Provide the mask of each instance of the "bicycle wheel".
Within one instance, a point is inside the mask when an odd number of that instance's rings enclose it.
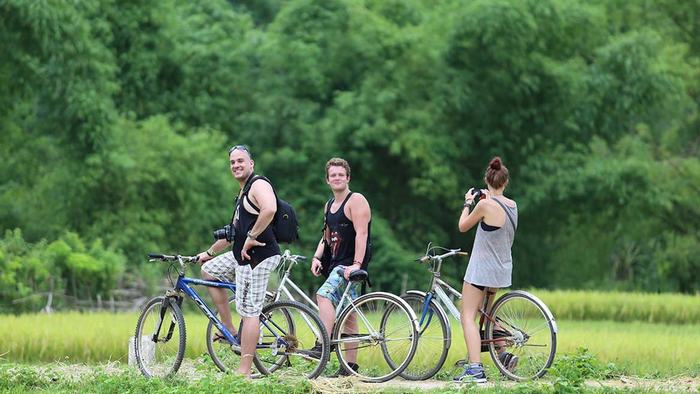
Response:
[[[538,378],[544,375],[553,362],[556,351],[556,324],[547,307],[540,300],[526,292],[514,291],[504,295],[495,302],[488,317],[485,332],[490,354],[496,366],[504,376],[512,380],[520,381]]]
[[[175,374],[181,365],[184,356],[186,339],[186,330],[183,315],[175,299],[168,297],[155,297],[147,303],[138,319],[134,339],[135,358],[142,374],[147,377],[169,377]]]
[[[334,343],[338,343],[336,350],[341,368],[367,382],[382,382],[392,379],[401,373],[410,362],[416,350],[418,339],[418,334],[414,325],[414,317],[408,306],[397,296],[387,293],[375,292],[360,297],[344,308],[336,322],[333,338]],[[357,364],[357,371],[350,367],[351,362]]]
[[[215,365],[223,372],[232,372],[238,369],[240,362],[240,351],[237,352],[232,349],[230,342],[217,338],[218,328],[209,320],[206,333],[206,342],[208,351]],[[265,300],[265,304],[272,302],[275,295],[267,290]],[[228,298],[228,302],[232,310],[235,305],[235,295]],[[253,372],[251,375],[252,378],[257,378],[262,375],[258,372]],[[218,311],[214,310],[214,314],[218,316]],[[239,323],[239,333],[241,327]]]
[[[274,373],[284,376],[304,376],[308,378],[317,378],[323,371],[330,355],[330,340],[327,332],[320,318],[310,307],[294,301],[279,301],[266,305],[263,309],[261,316],[261,334],[257,349],[257,355],[254,362],[258,370],[264,374]]]
[[[400,375],[403,379],[412,380],[425,380],[434,376],[444,364],[448,354],[451,343],[451,329],[447,316],[440,306],[433,299],[426,307],[424,295],[419,293],[408,293],[400,296],[413,309],[419,324],[418,346],[411,362]]]

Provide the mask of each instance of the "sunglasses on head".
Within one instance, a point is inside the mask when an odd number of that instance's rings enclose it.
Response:
[[[230,156],[231,152],[232,152],[236,150],[242,150],[248,153],[248,155],[252,157],[252,155],[249,149],[246,145],[236,145],[232,147],[231,147],[228,152]]]

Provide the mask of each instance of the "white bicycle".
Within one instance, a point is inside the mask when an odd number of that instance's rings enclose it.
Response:
[[[334,347],[341,366],[348,372],[367,382],[383,382],[398,376],[411,362],[418,344],[418,334],[415,314],[408,304],[398,296],[384,292],[372,292],[352,300],[349,293],[351,286],[347,286],[336,309],[336,321],[331,337],[331,347]],[[276,291],[268,295],[269,301],[276,302],[283,298],[295,301],[299,298],[318,310],[316,303],[303,292],[290,278],[291,270],[298,263],[307,259],[303,256],[294,255],[287,249],[283,254],[279,269],[282,273],[280,283]],[[350,274],[350,282],[361,283],[367,281],[368,275],[365,270],[358,270]],[[348,355],[355,353],[358,370],[352,369],[349,364]]]

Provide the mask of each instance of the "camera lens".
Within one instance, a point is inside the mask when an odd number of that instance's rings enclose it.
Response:
[[[227,232],[225,228],[223,229],[218,229],[213,231],[213,236],[215,240],[226,239],[227,237]]]

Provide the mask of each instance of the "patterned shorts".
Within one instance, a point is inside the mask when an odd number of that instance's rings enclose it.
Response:
[[[235,282],[236,286],[236,307],[238,314],[242,317],[256,317],[261,313],[263,306],[269,278],[271,273],[278,265],[281,259],[280,255],[272,256],[262,261],[253,269],[248,265],[239,265],[234,257],[232,252],[227,252],[203,264],[202,270],[208,274],[220,280],[230,282]]]
[[[337,307],[348,284],[348,281],[343,277],[346,266],[338,266],[333,269],[324,283],[318,290],[316,294],[332,301],[333,305]],[[359,295],[360,282],[353,282],[348,293],[352,300],[358,299]]]

